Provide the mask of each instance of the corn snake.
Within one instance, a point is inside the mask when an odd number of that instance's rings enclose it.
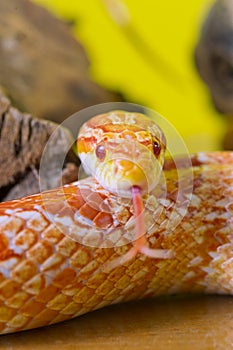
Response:
[[[146,239],[151,250],[173,252],[173,256],[167,259],[163,257],[152,258],[138,251],[126,261],[120,259],[134,247],[134,213],[128,183],[132,180],[130,167],[129,178],[121,190],[121,182],[117,181],[114,191],[124,191],[119,195],[115,195],[101,185],[99,180],[90,177],[69,185],[43,193],[0,204],[0,333],[8,333],[42,326],[66,320],[89,311],[114,303],[159,295],[186,292],[232,294],[232,280],[231,273],[233,266],[232,252],[233,238],[231,213],[233,209],[232,176],[233,168],[233,153],[228,152],[201,153],[191,156],[192,178],[187,180],[187,169],[185,160],[181,160],[175,165],[173,161],[158,159],[164,146],[165,141],[160,129],[156,127],[155,134],[151,139],[155,144],[148,142],[150,152],[156,152],[155,172],[159,172],[163,166],[163,182],[161,183],[146,170],[147,191],[144,195],[144,216],[147,230]],[[128,129],[125,125],[119,131],[128,137],[131,154],[137,154],[132,142],[138,129]],[[186,203],[185,188],[192,188],[187,207],[176,207],[177,195],[181,183],[184,194],[180,201]],[[174,226],[168,229],[171,216],[174,212],[182,216]],[[101,142],[97,154],[101,159],[106,156],[106,150]],[[104,270],[103,266],[110,261],[120,262],[114,268]],[[136,186],[144,186],[145,179],[139,168],[139,176]],[[82,129],[79,138],[79,148],[86,147],[83,143]],[[145,132],[139,128],[139,136],[144,143]],[[123,159],[123,165],[129,168],[128,159]],[[112,179],[117,177],[114,164]],[[145,146],[140,144],[139,149],[145,151]],[[177,173],[177,165],[180,171],[178,182]],[[114,144],[113,151],[119,146]],[[88,148],[96,150],[96,142],[94,147]],[[94,139],[90,139],[93,146]]]

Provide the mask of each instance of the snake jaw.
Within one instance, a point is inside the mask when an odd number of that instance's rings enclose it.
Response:
[[[123,198],[131,198],[132,194],[131,190],[134,185],[138,186],[142,189],[143,193],[147,193],[150,191],[149,186],[148,180],[146,175],[142,168],[137,164],[131,161],[122,159],[109,160],[108,164],[104,164],[101,166],[99,180],[101,183],[101,177],[104,177],[105,179],[103,186],[107,188],[111,192]]]

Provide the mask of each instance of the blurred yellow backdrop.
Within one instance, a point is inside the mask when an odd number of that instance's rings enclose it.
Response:
[[[220,147],[221,136],[224,130],[224,124],[222,119],[213,108],[207,91],[196,71],[193,56],[194,47],[199,35],[201,24],[213,0],[178,0],[174,1],[148,0],[141,1],[135,0],[33,0],[46,7],[58,16],[75,23],[74,28],[75,33],[84,46],[91,63],[90,68],[90,74],[96,82],[109,89],[121,91],[129,102],[138,103],[156,110],[170,121],[177,129],[183,137],[190,151],[214,150]],[[114,1],[121,1],[125,6],[125,14],[129,13],[129,31],[114,21],[106,7],[106,3],[114,6]],[[133,40],[135,32],[140,37],[140,41],[130,40],[129,35]]]

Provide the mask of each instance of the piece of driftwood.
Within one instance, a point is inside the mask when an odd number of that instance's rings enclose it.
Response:
[[[225,117],[226,125],[226,132],[222,139],[222,148],[228,150],[233,150],[233,0],[217,0],[212,7],[207,16],[203,25],[200,38],[195,50],[195,59],[197,68],[203,80],[208,86],[215,108]]]
[[[50,139],[49,156],[43,166],[46,167],[43,176],[43,190],[56,187],[64,183],[68,183],[77,179],[78,171],[78,160],[71,148],[73,141],[72,137],[69,131],[62,127],[50,121],[34,118],[30,115],[21,113],[18,109],[12,107],[10,100],[0,90],[0,200],[4,201],[22,197],[26,195],[36,193],[41,190],[39,180],[41,181],[39,170],[41,170],[41,158],[44,154],[45,147]],[[68,150],[64,156],[64,150]]]
[[[217,110],[227,116],[233,116],[233,0],[217,0],[212,7],[205,20],[202,28],[200,38],[195,50],[195,57],[198,70],[202,78],[209,88],[214,103]]]
[[[38,117],[52,120],[59,123],[72,114],[81,109],[99,103],[122,100],[120,95],[107,91],[91,81],[89,74],[89,63],[83,48],[73,36],[69,25],[56,18],[45,9],[27,0],[1,0],[0,5],[0,84],[4,86],[15,106],[23,111],[29,112]]]

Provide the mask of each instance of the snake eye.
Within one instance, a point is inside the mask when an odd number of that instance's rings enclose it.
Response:
[[[103,160],[104,160],[106,156],[106,152],[105,148],[103,144],[101,144],[97,146],[95,152],[98,159],[102,161]]]
[[[161,151],[161,146],[159,142],[157,141],[153,141],[153,151],[155,156],[158,157],[160,155]]]

